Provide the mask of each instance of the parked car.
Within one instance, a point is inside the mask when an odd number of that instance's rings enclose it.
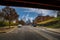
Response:
[[[18,28],[22,27],[21,23],[20,25],[19,23]]]
[[[33,27],[36,27],[36,24],[32,24]]]

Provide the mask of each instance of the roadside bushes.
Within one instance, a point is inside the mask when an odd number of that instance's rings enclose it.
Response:
[[[9,22],[6,22],[0,21],[0,27],[10,26],[8,25],[13,26],[15,26],[19,24],[17,23],[13,23],[12,21],[9,25]]]
[[[0,21],[0,27],[2,27],[9,26],[9,22],[6,22]]]
[[[9,26],[16,26],[18,24],[16,23],[10,22],[10,25],[9,22],[5,22],[3,23],[7,26],[11,25]]]
[[[0,21],[0,27],[2,27],[6,26],[3,21]]]
[[[38,24],[36,25],[41,26],[51,28],[60,28],[60,20],[55,20],[57,21],[53,21],[45,24]]]
[[[9,22],[4,22],[5,26],[9,26]]]
[[[12,23],[11,21],[10,26],[15,26],[19,24],[17,23]]]

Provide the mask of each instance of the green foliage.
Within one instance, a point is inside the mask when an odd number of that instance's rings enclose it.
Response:
[[[3,23],[5,22],[0,21],[0,27],[2,27],[7,26]]]
[[[15,26],[19,24],[17,23],[12,23],[11,21],[10,26]]]
[[[0,23],[0,27],[10,26],[8,25],[13,26],[15,26],[19,24],[17,23],[12,23],[12,21],[9,25],[9,22],[2,22],[2,20]]]
[[[22,20],[20,20],[19,23],[20,24],[24,25],[26,23]]]
[[[15,20],[17,20],[19,15],[17,14],[14,8],[11,8],[7,6],[8,7],[3,8],[2,11],[5,12],[4,17],[5,19],[10,21]],[[6,11],[6,9],[7,9],[7,10]]]
[[[7,6],[8,7],[3,8],[1,12],[0,13],[0,17],[3,17],[5,19],[3,20],[4,22],[0,22],[0,27],[1,27],[10,26],[8,25],[13,26],[18,24],[16,23],[11,22],[13,19],[14,20],[18,20],[19,15],[17,13],[14,8],[11,8]],[[10,22],[4,21],[5,20],[6,20],[10,21]]]
[[[60,17],[58,17],[53,19],[55,20],[44,24],[39,24],[39,26],[44,26],[52,28],[60,28]]]
[[[4,22],[5,26],[9,26],[9,22]]]

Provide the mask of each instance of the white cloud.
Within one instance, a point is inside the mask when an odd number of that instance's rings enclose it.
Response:
[[[27,11],[23,11],[26,12],[32,12],[41,13],[41,9],[31,8],[25,8],[29,10]]]
[[[25,16],[24,14],[22,17],[22,20]]]
[[[35,12],[40,14],[41,12],[46,13],[44,12],[48,10],[43,9],[31,8],[26,8],[24,8],[29,10],[27,11],[23,11],[26,12]]]
[[[39,14],[43,13],[41,14],[46,15],[50,13],[51,15],[49,16],[55,16],[56,18],[56,14],[53,13],[53,10],[41,9],[36,8],[32,8],[22,7],[16,7],[18,8],[27,9],[22,12],[29,12],[27,13],[31,12],[35,12]],[[13,8],[15,8],[14,6]],[[55,13],[56,13],[56,12],[55,11]]]
[[[32,23],[33,21],[33,19],[35,19],[31,17],[29,18]]]
[[[42,14],[43,16],[48,15],[56,17],[57,15],[57,11],[55,10],[56,11],[52,10],[43,9],[31,8],[24,8],[28,10],[29,11],[23,11],[26,12],[35,12],[39,14]]]
[[[56,13],[56,11],[52,10],[43,9],[33,8],[22,7],[18,7],[18,8],[27,9],[22,12],[29,12],[27,13],[31,12],[35,12],[39,14],[43,13],[41,14],[45,16],[46,15],[48,15],[56,17],[57,15],[53,13]]]
[[[25,15],[23,15],[22,18],[25,22],[28,20],[29,16],[29,14]]]

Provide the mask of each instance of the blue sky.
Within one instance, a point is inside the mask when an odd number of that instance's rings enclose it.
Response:
[[[31,21],[34,20],[37,16],[38,14],[42,14],[44,16],[48,15],[52,16],[57,17],[57,12],[59,11],[53,10],[42,9],[32,8],[20,7],[12,7],[11,5],[11,8],[14,8],[19,16],[19,20],[24,19],[22,20],[27,21],[29,18]],[[0,10],[5,7],[6,6],[0,6]]]

